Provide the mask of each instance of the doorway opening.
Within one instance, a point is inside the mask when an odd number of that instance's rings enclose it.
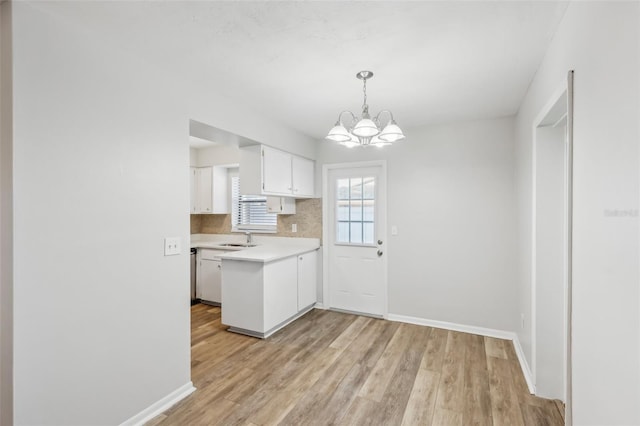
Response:
[[[573,152],[572,129],[573,72],[570,72],[567,81],[543,109],[533,127],[532,182],[532,373],[536,396],[560,400],[566,404],[566,420],[570,424],[571,379],[570,368],[571,305],[572,175]]]

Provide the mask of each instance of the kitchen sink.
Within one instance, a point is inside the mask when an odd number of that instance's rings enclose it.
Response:
[[[254,247],[257,245],[255,244],[237,243],[223,243],[218,245],[221,245],[219,246],[232,247]]]

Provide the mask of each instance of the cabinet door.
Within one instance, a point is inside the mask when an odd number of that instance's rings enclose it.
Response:
[[[213,260],[201,259],[198,272],[198,281],[200,289],[200,299],[204,301],[219,303],[221,303],[221,260]]]
[[[266,204],[267,212],[270,213],[280,214],[282,210],[282,208],[281,197],[277,197],[269,196],[271,197],[266,197]]]
[[[212,213],[219,214],[230,214],[229,204],[227,168],[214,166],[212,169]]]
[[[304,158],[293,156],[292,159],[292,173],[293,195],[297,197],[313,197],[314,193],[314,162]]]
[[[298,286],[298,311],[299,311],[315,303],[316,301],[317,287],[316,283],[317,271],[317,251],[307,253],[298,256],[298,274],[297,278]]]
[[[291,171],[291,154],[275,149],[267,147],[263,147],[262,169],[263,171],[263,193],[269,193],[287,195],[292,195],[292,186],[291,182],[292,178]]]
[[[267,211],[268,213],[283,214],[287,215],[296,213],[296,208],[295,199],[291,197],[280,197],[268,196],[266,203]]]
[[[197,169],[198,204],[198,209],[200,213],[212,213],[212,201],[213,203],[212,194],[212,167],[203,167]]]
[[[196,177],[197,173],[197,169],[193,167],[190,167],[190,213],[193,214],[198,213],[197,206],[197,181]]]
[[[295,315],[298,311],[297,306],[297,276],[296,257],[291,257],[286,259],[264,264],[264,332],[268,331],[279,324]]]

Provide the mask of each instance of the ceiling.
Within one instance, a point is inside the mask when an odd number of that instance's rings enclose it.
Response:
[[[567,6],[567,2],[545,1],[523,1],[327,2],[78,2],[66,3],[54,10],[84,24],[92,31],[105,31],[112,42],[186,78],[216,85],[216,90],[314,138],[323,138],[342,110],[349,109],[359,114],[362,102],[362,84],[354,75],[365,68],[376,74],[368,83],[368,98],[371,114],[387,108],[393,112],[398,123],[404,129],[437,123],[507,116],[516,113]],[[43,2],[37,7],[52,8],[51,3]]]

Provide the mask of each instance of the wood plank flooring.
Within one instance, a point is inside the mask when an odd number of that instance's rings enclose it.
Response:
[[[266,340],[260,340],[227,332],[220,322],[220,308],[196,304],[191,308],[192,328],[192,379],[197,391],[146,425],[405,425],[563,425],[562,403],[535,397],[529,394],[511,342],[481,336],[321,310],[313,310]]]

